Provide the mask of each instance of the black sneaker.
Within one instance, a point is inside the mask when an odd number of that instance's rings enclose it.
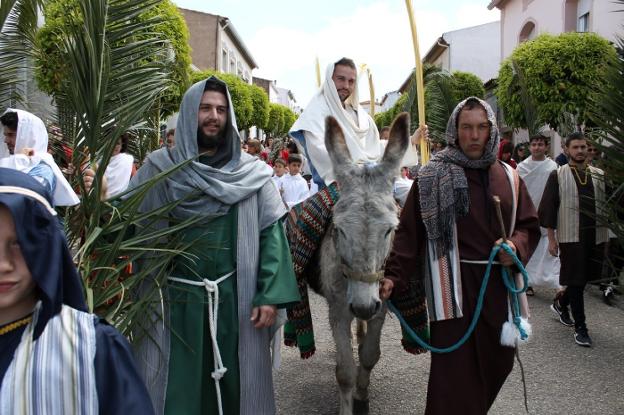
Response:
[[[591,347],[592,345],[592,341],[586,329],[577,329],[579,330],[575,331],[574,338],[576,343],[581,346],[586,347]]]
[[[564,325],[569,327],[574,325],[574,323],[570,316],[568,307],[562,307],[556,299],[550,307],[552,311],[556,313],[558,317],[560,322]]]

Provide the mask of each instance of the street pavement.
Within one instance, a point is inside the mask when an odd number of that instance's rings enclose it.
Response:
[[[597,287],[588,287],[585,294],[587,322],[594,344],[593,348],[584,348],[574,344],[572,328],[561,325],[549,307],[555,290],[536,289],[536,295],[530,298],[533,330],[533,335],[529,343],[521,347],[520,356],[524,366],[527,386],[529,413],[539,415],[559,414],[574,415],[624,415],[624,301],[620,295],[613,307],[603,304]],[[314,322],[317,351],[312,358],[302,361],[296,348],[282,347],[282,365],[275,375],[278,413],[282,415],[338,414],[338,393],[334,373],[334,347],[327,319],[327,307],[324,299],[312,293],[311,304]],[[371,414],[424,414],[430,354],[414,356],[403,351],[400,345],[400,331],[397,319],[390,314],[383,329],[381,350],[382,356],[371,377],[370,398]],[[489,414],[525,414],[521,374],[517,361]]]

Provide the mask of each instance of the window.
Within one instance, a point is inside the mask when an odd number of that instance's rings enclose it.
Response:
[[[525,41],[533,39],[536,35],[536,27],[534,22],[530,21],[528,21],[523,27],[519,35],[519,43],[521,43]]]
[[[230,62],[229,73],[235,73],[236,71],[236,61],[234,56],[232,52],[230,50]]]
[[[237,63],[237,67],[236,74],[237,76],[242,79],[243,77],[243,69],[242,64],[240,61]]]
[[[221,69],[222,72],[227,72],[228,60],[228,56],[227,51],[226,49],[222,49]]]
[[[577,31],[580,32],[588,32],[589,30],[589,13],[584,14],[578,18]]]

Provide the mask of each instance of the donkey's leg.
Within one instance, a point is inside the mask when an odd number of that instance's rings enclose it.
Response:
[[[354,395],[354,414],[368,414],[368,407],[370,376],[372,370],[380,358],[380,337],[386,314],[386,308],[384,305],[377,315],[367,322],[367,332],[363,342],[359,347],[359,365],[357,369],[356,389]]]
[[[336,377],[340,394],[340,415],[352,415],[352,404],[353,390],[355,382],[356,370],[355,361],[353,357],[351,329],[352,316],[346,305],[339,303],[329,307],[329,318],[336,349]]]

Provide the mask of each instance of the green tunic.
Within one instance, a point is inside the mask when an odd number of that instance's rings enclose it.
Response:
[[[218,407],[215,383],[210,374],[214,371],[213,352],[209,327],[207,294],[204,286],[194,286],[177,282],[169,282],[170,309],[171,349],[165,413],[170,414],[218,414]],[[233,207],[228,214],[211,221],[208,225],[187,230],[184,236],[185,240],[194,242],[189,253],[195,258],[180,257],[171,276],[183,279],[199,281],[205,278],[213,281],[236,270],[237,209]],[[279,220],[260,232],[260,261],[257,280],[257,291],[252,305],[275,305],[280,309],[298,301],[299,297],[291,259],[282,224]],[[236,272],[228,278],[219,284],[218,343],[223,363],[227,370],[220,382],[223,414],[239,414],[238,325],[238,312]]]

